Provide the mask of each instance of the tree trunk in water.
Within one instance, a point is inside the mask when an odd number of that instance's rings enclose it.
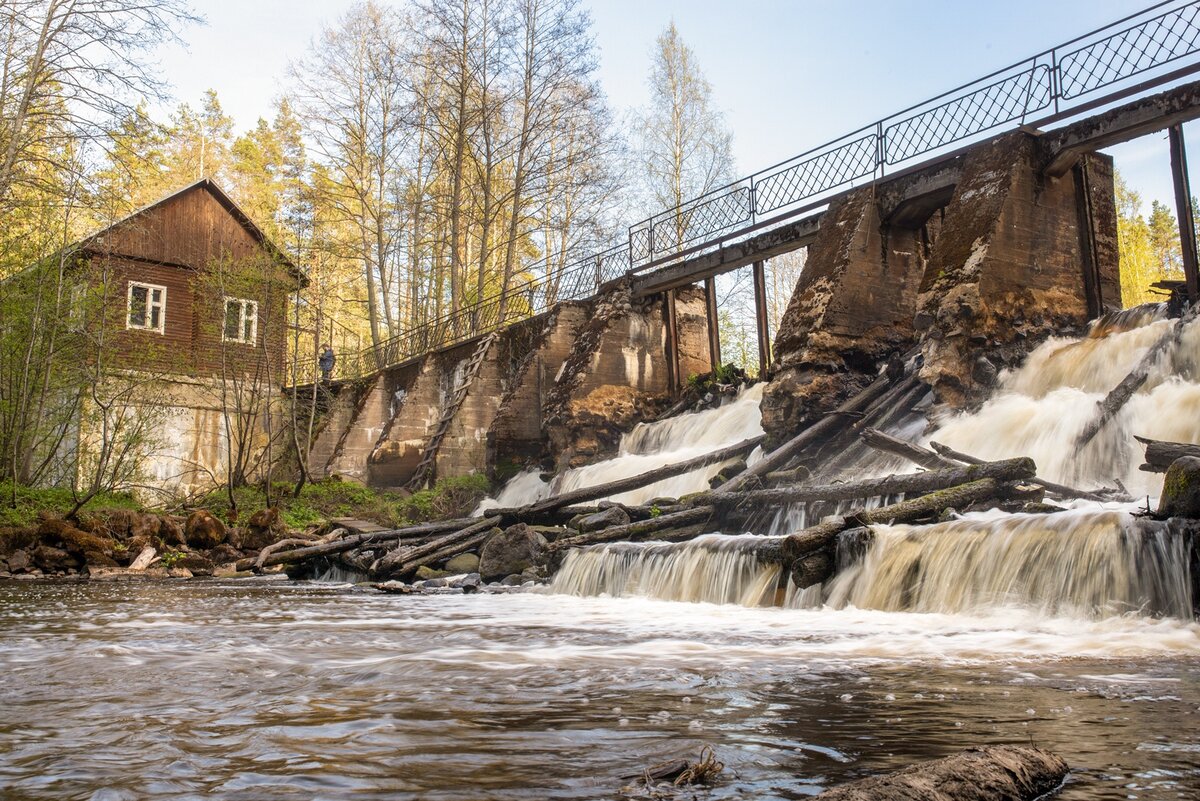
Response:
[[[551,551],[560,551],[566,549],[613,541],[628,540],[666,530],[702,525],[711,518],[714,511],[712,506],[703,506],[618,526],[614,526],[594,532],[554,542],[549,546]]]
[[[1200,457],[1200,445],[1154,440],[1141,437],[1134,438],[1145,445],[1145,464],[1141,465],[1140,469],[1147,472],[1164,473],[1177,458],[1184,456]]]

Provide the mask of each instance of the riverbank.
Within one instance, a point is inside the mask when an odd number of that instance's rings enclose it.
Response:
[[[249,559],[281,541],[316,542],[336,528],[331,521],[347,516],[389,527],[414,524],[468,513],[488,491],[487,481],[480,475],[444,480],[431,489],[411,494],[379,491],[335,479],[306,485],[296,497],[292,485],[275,485],[269,507],[260,487],[238,488],[231,497],[225,490],[168,510],[145,507],[129,494],[103,494],[77,509],[70,490],[0,486],[0,579],[116,577],[189,577],[233,574],[238,561]]]

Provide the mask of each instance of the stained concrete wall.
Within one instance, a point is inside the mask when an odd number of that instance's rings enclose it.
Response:
[[[1093,310],[1089,310],[1086,273],[1093,264],[1104,305],[1120,306],[1119,268],[1116,250],[1116,217],[1111,158],[1099,155],[1084,156],[1091,178],[1090,204],[1083,204],[1078,179],[1078,168],[1059,179],[1044,178],[1038,169],[1043,161],[1036,138],[1017,132],[979,147],[966,158],[962,177],[944,213],[944,231],[932,251],[929,268],[921,290],[915,322],[919,331],[924,362],[920,377],[934,388],[939,401],[960,408],[981,399],[996,368],[1016,365],[1033,346],[1051,335],[1081,331]],[[1092,230],[1095,246],[1089,246],[1085,228]]]
[[[621,433],[656,414],[669,403],[665,310],[662,295],[633,302],[627,286],[592,301],[563,303],[550,313],[508,327],[493,341],[450,422],[434,463],[436,478],[484,471],[502,479],[527,466],[537,465],[567,449],[575,460],[590,460],[612,451]],[[398,487],[408,483],[479,342],[474,341],[428,356],[421,364],[401,368],[410,371],[408,378],[388,369],[369,387],[352,415],[343,406],[331,409],[331,422],[313,450],[320,457],[328,453],[338,425],[342,428],[328,471],[377,486]],[[687,286],[676,294],[681,376],[709,371],[703,292]]]
[[[1111,158],[1086,155],[1075,171],[1057,179],[1043,177],[1040,166],[1047,161],[1035,136],[1017,132],[981,146],[963,157],[961,174],[943,208],[929,207],[915,218],[909,208],[903,223],[881,219],[877,198],[887,193],[867,187],[836,201],[826,213],[775,341],[776,362],[762,403],[764,427],[777,441],[812,421],[873,379],[890,353],[904,353],[919,344],[923,358],[922,379],[933,387],[939,401],[959,408],[981,399],[999,367],[1015,365],[1032,347],[1050,335],[1080,330],[1089,318],[1089,291],[1094,312],[1119,302],[1120,290]]]

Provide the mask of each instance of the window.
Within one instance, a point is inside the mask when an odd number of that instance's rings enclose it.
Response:
[[[236,342],[254,345],[256,341],[257,329],[257,309],[258,305],[256,301],[234,298],[225,296],[225,313],[223,339],[227,341]]]
[[[147,330],[163,333],[165,322],[166,287],[130,281],[128,292],[128,305],[127,328]]]

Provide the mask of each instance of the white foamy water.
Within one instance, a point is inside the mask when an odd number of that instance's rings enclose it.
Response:
[[[646,472],[670,464],[686,461],[763,434],[759,407],[765,385],[760,383],[742,390],[736,399],[718,408],[679,415],[663,421],[640,424],[622,438],[618,456],[598,463],[566,471],[549,483],[542,480],[536,471],[525,472],[511,479],[497,496],[482,503],[476,513],[480,514],[488,508],[519,506],[561,493],[605,483]],[[709,479],[718,473],[722,464],[717,463],[694,471],[662,480],[638,489],[612,496],[609,500],[630,504],[638,504],[660,497],[675,497],[709,488]]]
[[[1076,340],[1053,338],[1034,350],[1019,369],[1003,374],[993,396],[975,413],[957,415],[944,421],[928,438],[986,460],[1030,455],[1036,462],[1040,477],[1086,489],[1122,482],[1134,496],[1158,496],[1162,476],[1139,471],[1144,449],[1133,436],[1200,444],[1200,323],[1193,321],[1183,328],[1179,340],[1161,354],[1144,385],[1086,447],[1077,450],[1075,440],[1097,414],[1097,404],[1133,370],[1151,347],[1178,324],[1146,313],[1140,318],[1127,312],[1126,323],[1144,323],[1128,330],[1098,325],[1095,335]]]

